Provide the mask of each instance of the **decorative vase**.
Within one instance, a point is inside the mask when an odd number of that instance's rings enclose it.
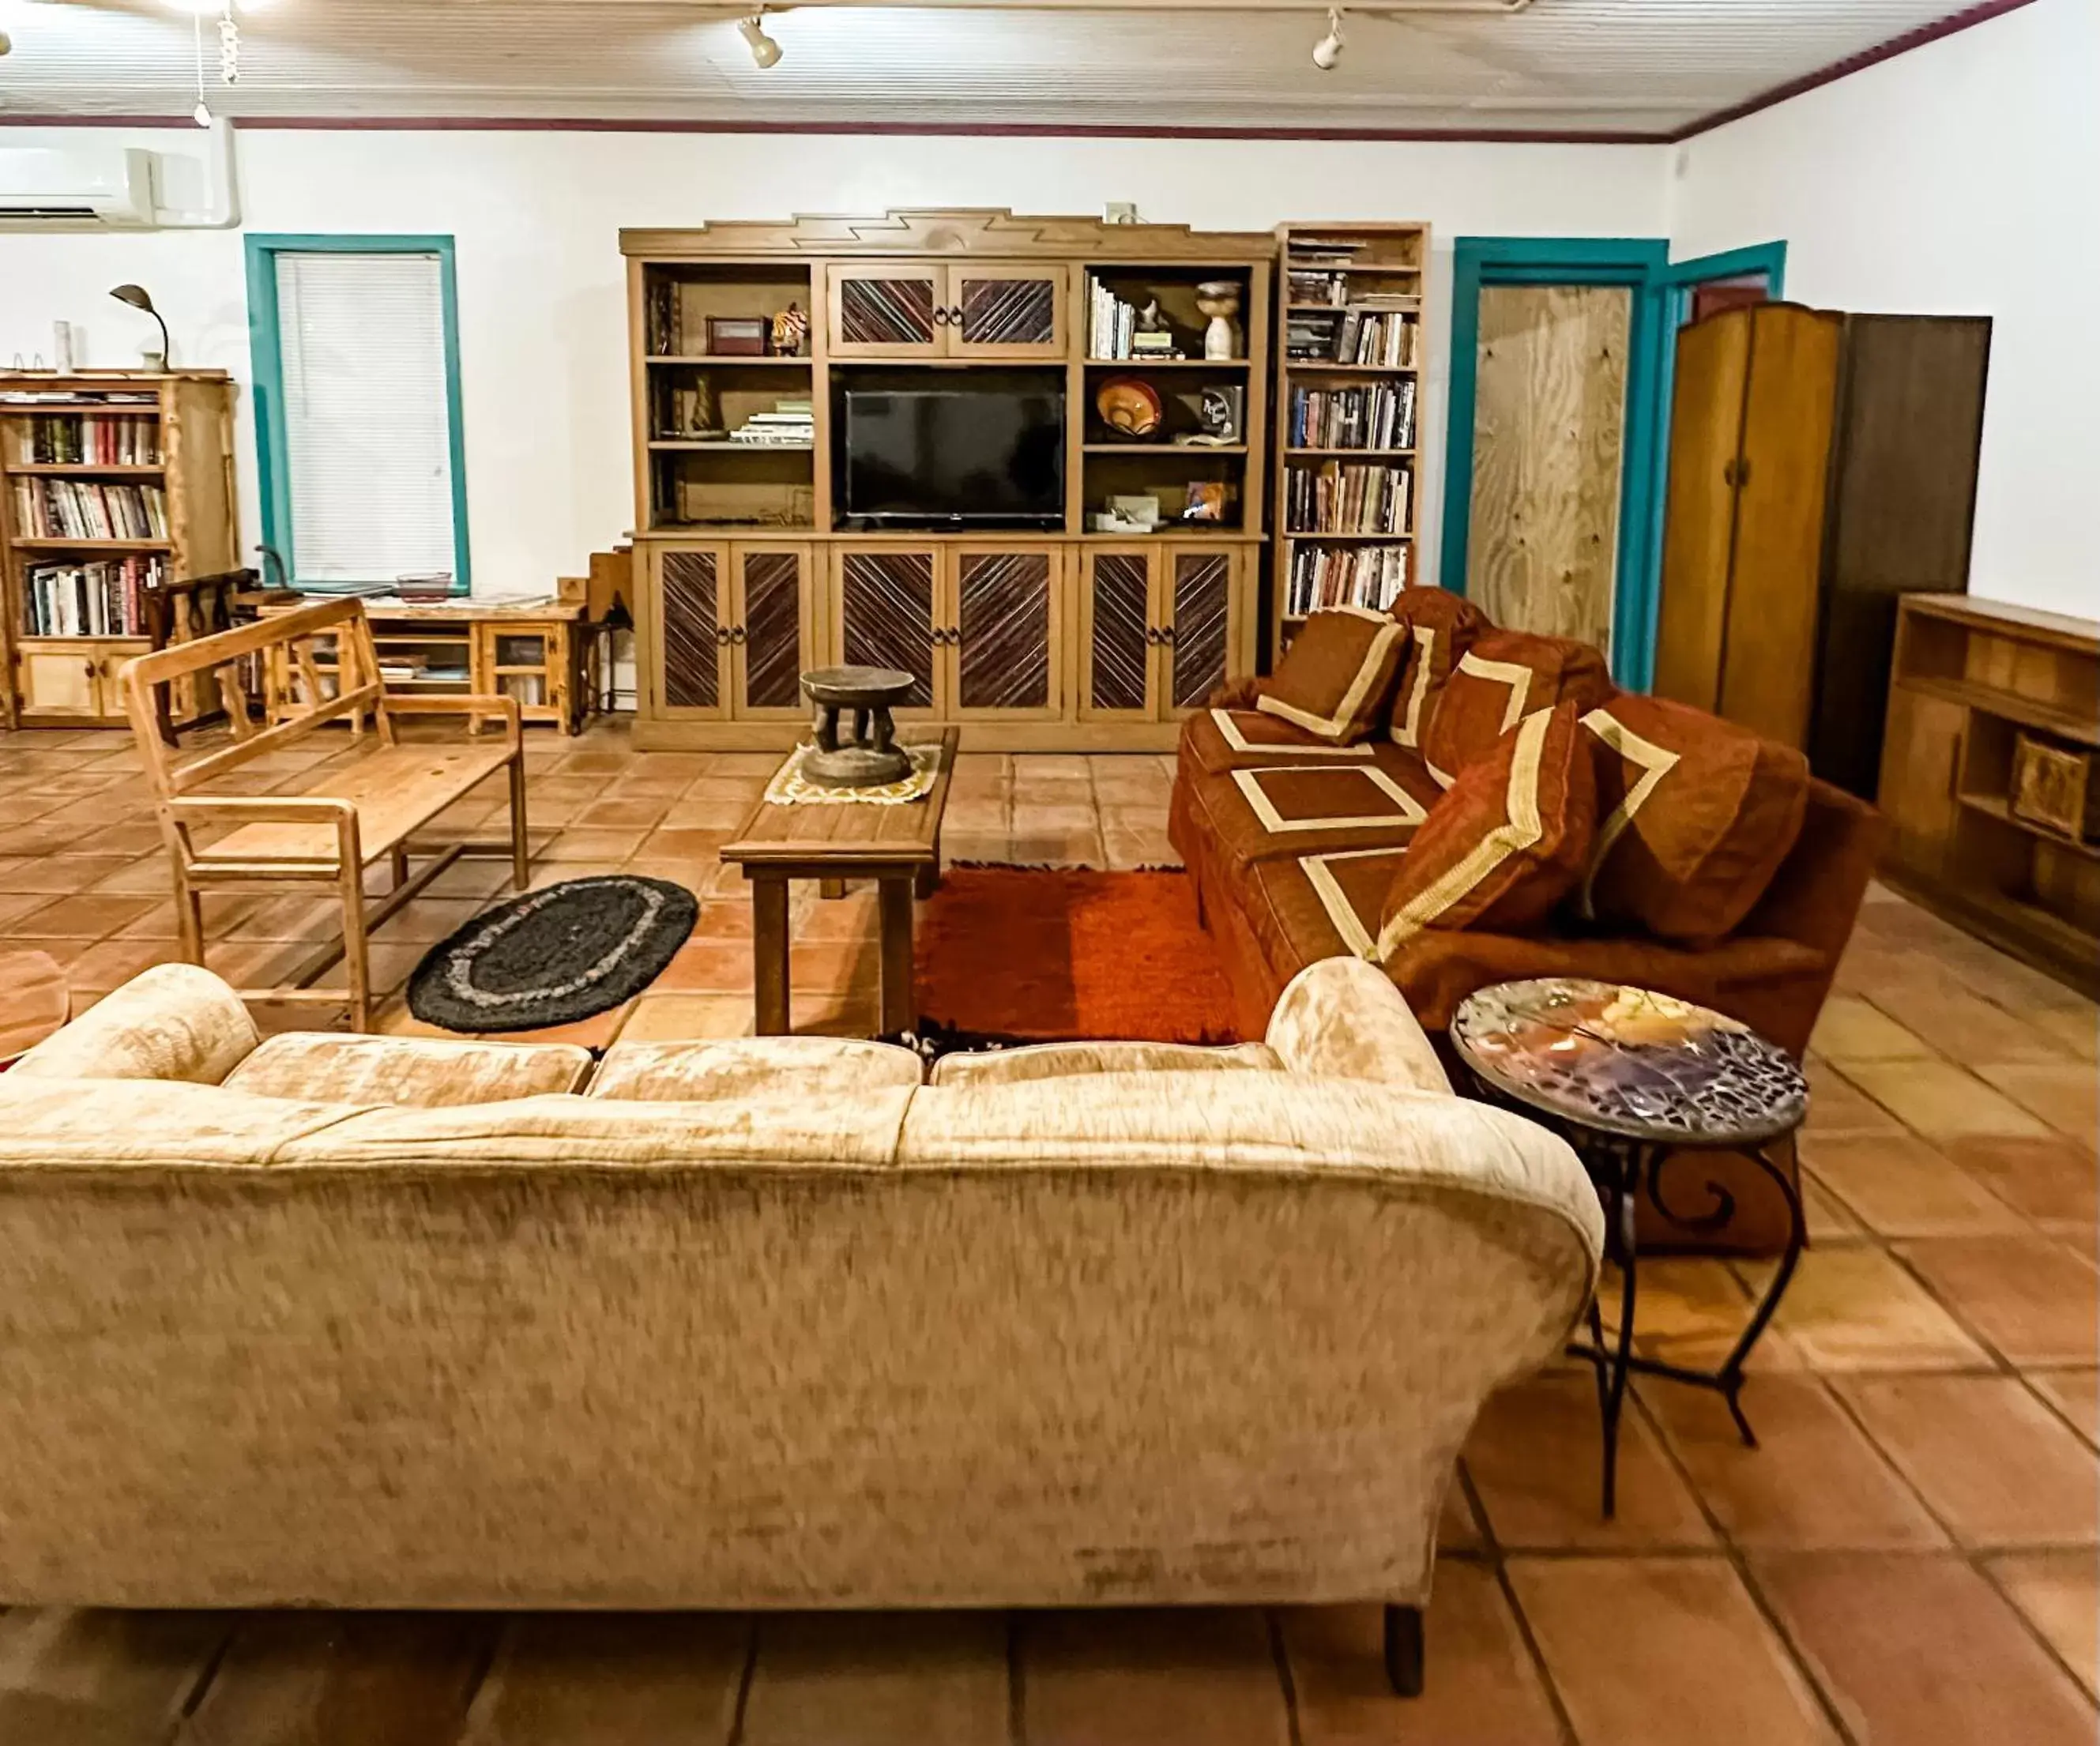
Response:
[[[1196,287],[1197,308],[1210,319],[1205,333],[1204,355],[1207,359],[1215,361],[1236,359],[1240,355],[1238,335],[1233,320],[1242,307],[1242,289],[1236,281],[1216,280],[1202,282]]]

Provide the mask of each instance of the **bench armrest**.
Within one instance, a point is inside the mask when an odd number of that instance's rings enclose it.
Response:
[[[297,796],[176,796],[165,802],[174,823],[184,829],[203,822],[228,822],[236,826],[259,823],[282,823],[313,827],[334,826],[339,866],[362,866],[358,813],[354,802],[341,797],[310,795]],[[198,853],[192,847],[186,858],[194,862]]]
[[[386,708],[391,715],[460,715],[477,717],[488,714],[500,715],[505,719],[509,744],[514,749],[523,748],[523,724],[521,707],[517,698],[501,693],[434,695],[387,696]]]

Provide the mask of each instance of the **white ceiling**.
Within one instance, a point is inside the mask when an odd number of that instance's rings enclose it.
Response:
[[[1206,0],[1145,7],[1110,0],[892,7],[827,3],[799,6],[766,21],[785,54],[770,72],[756,68],[733,24],[737,9],[657,0],[241,0],[240,82],[219,83],[216,22],[202,24],[206,90],[214,110],[238,117],[565,117],[774,124],[838,122],[1661,134],[1967,9],[1948,0],[1534,0],[1506,12],[1491,0],[1346,15],[1346,55],[1331,73],[1313,68],[1308,51],[1325,27],[1324,0],[1231,8]],[[0,62],[0,118],[186,114],[196,99],[192,17],[174,0],[0,0],[0,24],[15,46]]]

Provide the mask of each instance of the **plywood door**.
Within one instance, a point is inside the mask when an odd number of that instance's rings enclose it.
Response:
[[[94,721],[105,715],[104,686],[100,677],[98,646],[92,644],[40,644],[28,642],[19,650],[22,711],[38,716],[65,716]]]
[[[1736,519],[1736,483],[1750,356],[1750,311],[1738,309],[1686,327],[1678,335],[1669,449],[1669,470],[1653,686],[1656,694],[1712,712],[1718,707]]]
[[[955,262],[947,267],[947,355],[983,359],[1062,360],[1065,351],[1065,275],[1061,267]]]
[[[1771,303],[1746,311],[1753,334],[1722,671],[1717,712],[1728,720],[1789,746],[1805,745],[1815,689],[1825,500],[1842,322],[1838,314]]]
[[[1178,546],[1167,546],[1163,584],[1167,610],[1163,705],[1168,716],[1182,716],[1205,705],[1214,691],[1236,670],[1235,650],[1240,647],[1246,613],[1242,583],[1245,554],[1242,549],[1219,545]]]
[[[832,266],[827,276],[827,352],[832,358],[928,357],[944,355],[949,325],[945,307],[946,269],[939,264],[898,265],[861,267]]]
[[[645,593],[644,643],[651,651],[643,681],[655,714],[673,720],[723,719],[727,714],[726,655],[729,639],[727,601],[728,548],[716,545],[653,548],[654,585]]]
[[[1499,625],[1609,646],[1616,564],[1633,293],[1623,286],[1485,286],[1480,292],[1467,594]]]
[[[866,547],[835,546],[836,571],[832,598],[832,647],[840,663],[894,668],[913,674],[914,685],[905,705],[893,712],[905,719],[922,718],[945,710],[947,703],[946,676],[938,656],[944,650],[945,635],[937,642],[937,581],[940,572],[941,548],[873,543]]]
[[[1149,721],[1161,714],[1157,700],[1160,668],[1158,563],[1160,547],[1137,545],[1113,547],[1089,545],[1081,548],[1076,699],[1078,717],[1083,721]]]
[[[738,543],[730,548],[730,571],[732,581],[730,712],[741,720],[800,720],[812,713],[801,690],[801,673],[815,664],[814,593],[810,547],[801,544]]]
[[[1058,545],[1034,544],[981,548],[960,544],[947,548],[952,576],[943,635],[951,671],[948,688],[952,718],[1011,721],[1060,719],[1063,714],[1062,624],[1064,548]]]

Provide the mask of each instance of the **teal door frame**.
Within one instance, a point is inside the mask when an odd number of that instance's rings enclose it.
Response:
[[[1618,285],[1632,292],[1618,545],[1615,568],[1611,658],[1616,679],[1628,690],[1644,690],[1652,684],[1674,339],[1681,314],[1696,284],[1765,271],[1775,298],[1783,291],[1785,243],[1766,244],[1672,263],[1665,240],[1640,238],[1459,237],[1454,245],[1452,332],[1439,580],[1449,591],[1465,593],[1469,545],[1480,290],[1484,285]]]
[[[455,552],[452,593],[466,594],[470,586],[454,240],[451,235],[389,235],[254,233],[245,239],[254,404],[263,543],[281,556],[288,583],[297,583],[297,563],[283,409],[282,364],[276,258],[280,253],[412,254],[435,255],[439,261],[443,351]],[[310,592],[331,592],[331,584],[313,584]]]

